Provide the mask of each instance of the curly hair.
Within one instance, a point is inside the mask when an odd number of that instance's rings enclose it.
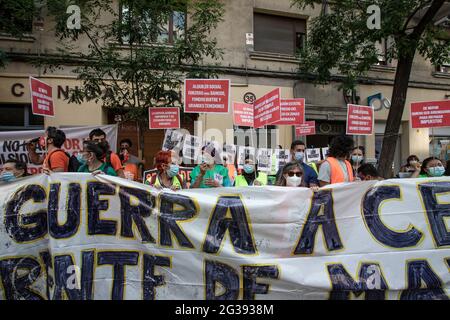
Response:
[[[331,141],[329,151],[329,155],[330,157],[339,158],[347,157],[352,151],[354,147],[354,143],[353,139],[348,136],[344,135],[339,135],[341,136],[337,136]]]

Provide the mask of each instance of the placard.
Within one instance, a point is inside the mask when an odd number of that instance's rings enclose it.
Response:
[[[296,137],[306,136],[311,135],[315,135],[316,133],[316,125],[315,121],[305,121],[305,123],[295,127],[295,131]]]
[[[184,113],[229,113],[230,95],[230,80],[226,79],[186,79],[184,87]]]
[[[346,135],[372,135],[374,130],[374,111],[372,106],[364,106],[349,104],[347,110],[347,116]]]
[[[252,127],[254,126],[254,116],[253,111],[254,113],[254,108],[252,104],[241,103],[237,102],[233,102],[233,124],[237,126],[241,126]]]
[[[149,129],[176,129],[180,128],[180,109],[177,107],[149,107]]]
[[[294,99],[281,99],[281,120],[276,123],[276,125],[291,125],[296,126],[305,123],[305,99],[301,98]]]
[[[260,128],[267,125],[273,124],[281,120],[281,103],[280,88],[277,88],[260,98],[255,101],[254,106],[254,128]]]
[[[442,101],[416,102],[411,103],[411,109],[410,116],[412,128],[416,129],[423,128],[446,127],[450,127],[450,100],[444,100]]]
[[[45,116],[50,117],[54,117],[55,115],[54,107],[53,102],[53,98],[52,87],[44,82],[33,77],[30,77],[30,83],[31,101],[32,111],[33,115]]]

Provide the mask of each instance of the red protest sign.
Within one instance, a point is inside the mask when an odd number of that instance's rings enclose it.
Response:
[[[411,111],[410,113],[412,128],[425,128],[442,127],[446,127],[450,126],[450,100],[445,100],[443,101],[415,102],[411,104]]]
[[[41,81],[35,78],[30,77],[30,89],[31,95],[32,113],[35,115],[54,117],[54,108],[52,94],[52,87]]]
[[[374,111],[372,106],[364,106],[349,104],[348,107],[347,118],[347,122],[346,135],[372,135],[374,128]]]
[[[316,125],[315,121],[305,121],[304,123],[300,125],[295,127],[295,131],[296,137],[312,135],[315,135],[316,133]]]
[[[176,129],[180,128],[180,109],[176,107],[154,107],[149,109],[149,129]]]
[[[214,79],[186,79],[184,87],[184,109],[186,113],[229,113],[230,93],[230,80]]]
[[[234,125],[239,126],[244,126],[253,127],[254,124],[253,105],[244,103],[233,102],[233,121]]]
[[[280,89],[278,88],[260,98],[254,102],[254,127],[257,128],[264,127],[262,126],[273,124],[281,120],[281,106]]]
[[[278,125],[292,125],[294,126],[302,124],[305,122],[305,99],[301,98],[295,99],[281,99],[281,120],[275,124]]]

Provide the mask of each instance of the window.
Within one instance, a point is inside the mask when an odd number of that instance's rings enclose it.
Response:
[[[151,13],[147,12],[143,12],[139,13],[139,17],[140,25],[137,27],[133,27],[134,42],[139,43],[149,43],[172,44],[183,37],[186,27],[186,11],[174,11],[168,15],[166,22],[158,25],[152,23]],[[129,22],[130,16],[129,6],[121,5],[120,16],[121,25],[124,26]],[[121,38],[123,43],[128,43],[131,37],[127,34],[123,34]]]
[[[387,64],[387,42],[384,38],[382,41],[378,42],[375,43],[375,46],[378,53],[378,61],[377,65],[382,66],[386,66]]]
[[[12,2],[5,1],[0,1],[0,32],[10,34],[13,36],[20,36],[24,34],[31,34],[33,29],[33,20],[34,4],[34,0],[23,0],[13,5]]]
[[[450,74],[450,62],[448,63],[443,64],[440,66],[438,66],[437,71],[442,73],[446,73]]]
[[[294,56],[297,52],[305,47],[306,41],[306,20],[294,18],[273,15],[258,13],[254,13],[254,45],[255,51],[283,54]]]
[[[31,104],[0,104],[0,112],[2,116],[0,118],[0,131],[18,130],[33,129],[44,129],[44,116],[36,116],[31,113]]]

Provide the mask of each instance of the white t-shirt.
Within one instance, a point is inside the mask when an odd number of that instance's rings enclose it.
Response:
[[[328,161],[326,161],[321,164],[319,171],[318,178],[319,181],[323,181],[329,183],[331,182],[331,167]],[[344,174],[344,181],[346,182],[350,182],[349,180],[349,176],[346,164],[346,162],[342,160],[338,160],[338,162],[342,169]]]

